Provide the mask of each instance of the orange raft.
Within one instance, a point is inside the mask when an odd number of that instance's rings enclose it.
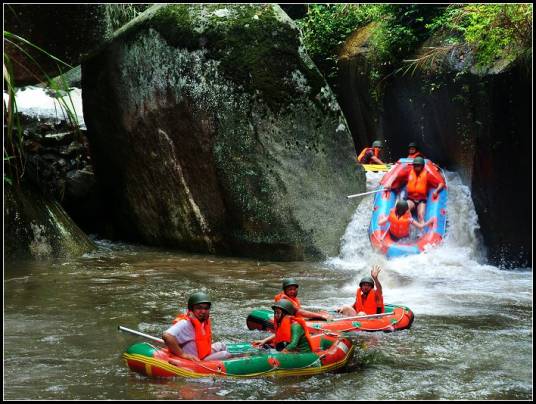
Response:
[[[312,375],[338,369],[346,365],[353,353],[355,347],[349,339],[337,336],[317,334],[311,337],[318,340],[319,350],[315,352],[300,353],[296,352],[282,353],[272,349],[255,348],[249,343],[235,344],[227,344],[227,350],[236,356],[229,359],[197,362],[177,357],[170,353],[167,348],[158,348],[146,342],[133,344],[124,352],[123,357],[128,367],[133,371],[149,377],[166,378],[179,376],[186,377],[228,376],[237,377],[243,377]]]
[[[414,318],[414,313],[407,307],[398,305],[386,304],[384,313],[374,315],[358,316],[339,319],[335,319],[331,321],[315,320],[305,321],[311,333],[326,332],[339,333],[369,331],[380,331],[389,332],[411,328]],[[259,309],[251,312],[246,321],[247,325],[250,330],[264,330],[273,332],[273,311],[264,309]]]

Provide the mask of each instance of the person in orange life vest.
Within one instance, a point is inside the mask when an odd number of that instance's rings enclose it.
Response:
[[[445,187],[445,183],[443,181],[439,182],[431,175],[430,176],[424,168],[425,160],[421,157],[416,157],[413,161],[411,169],[403,171],[398,177],[407,182],[407,199],[410,211],[412,211],[417,207],[417,216],[420,223],[424,223],[424,217],[426,205],[428,186],[437,187],[432,194],[433,199],[438,197],[439,192]],[[390,190],[395,179],[394,177],[384,185],[384,190]]]
[[[379,157],[382,147],[381,141],[377,140],[373,142],[372,147],[365,147],[361,152],[356,158],[357,162],[363,164],[385,164]]]
[[[345,316],[353,316],[377,314],[384,312],[384,307],[382,291],[382,287],[378,279],[378,275],[381,269],[378,265],[374,265],[371,271],[371,277],[365,277],[361,279],[356,294],[356,300],[352,306],[342,306],[337,309],[337,312],[341,313]]]
[[[210,313],[211,302],[209,296],[202,292],[196,292],[189,297],[188,304],[188,310],[186,314],[178,315],[173,325],[164,332],[162,337],[166,344],[170,352],[179,357],[195,361],[206,360],[218,360],[230,358],[232,356],[226,349],[225,343],[219,342],[213,344],[210,319]]]
[[[424,157],[424,155],[418,150],[417,145],[415,142],[412,142],[408,144],[408,158]]]
[[[304,352],[313,352],[313,345],[304,319],[296,316],[296,310],[292,302],[286,299],[281,299],[272,306],[274,313],[274,324],[275,334],[261,340],[252,341],[254,346],[262,346],[266,344],[271,344],[279,351],[286,353],[291,351]]]
[[[282,299],[285,299],[291,302],[294,306],[296,310],[296,316],[307,318],[313,318],[326,320],[330,320],[332,317],[326,312],[313,312],[305,310],[301,307],[301,303],[297,296],[298,294],[298,290],[299,284],[292,278],[283,279],[282,286],[283,291],[278,294],[274,297],[274,301],[277,302]]]
[[[402,238],[408,237],[410,234],[410,224],[422,230],[426,226],[430,225],[433,221],[433,218],[429,219],[426,223],[420,223],[414,220],[409,210],[408,202],[404,200],[398,200],[394,208],[390,212],[389,216],[385,216],[378,221],[378,225],[382,226],[389,221],[390,225],[389,230],[391,237],[395,242]]]

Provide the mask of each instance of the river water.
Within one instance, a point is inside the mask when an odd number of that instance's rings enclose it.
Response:
[[[98,251],[76,259],[6,263],[4,274],[4,399],[95,400],[218,399],[403,400],[448,399],[500,399],[527,400],[532,398],[532,268],[501,269],[485,264],[483,248],[478,236],[478,223],[468,190],[454,173],[449,173],[448,236],[443,243],[421,255],[388,260],[372,251],[367,236],[373,196],[350,202],[356,204],[356,212],[341,242],[341,255],[320,263],[281,263],[193,254],[100,241]],[[345,372],[303,377],[244,379],[217,378],[153,380],[128,371],[120,356],[129,345],[143,339],[116,331],[119,324],[159,337],[183,306],[192,290],[204,290],[212,296],[213,339],[231,342],[249,341],[269,335],[263,332],[247,330],[245,320],[250,310],[269,307],[274,295],[279,292],[282,278],[292,276],[300,282],[299,295],[306,309],[329,308],[352,302],[359,279],[376,263],[383,267],[380,275],[386,303],[403,304],[412,309],[416,317],[411,329],[392,333],[365,333],[356,339],[359,348]],[[370,189],[375,187],[381,175],[368,173]]]

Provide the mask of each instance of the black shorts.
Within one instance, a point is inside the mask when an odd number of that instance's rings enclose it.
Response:
[[[412,201],[415,205],[415,207],[419,207],[417,206],[421,203],[426,203],[426,200],[415,200],[410,198],[406,198],[407,201]]]

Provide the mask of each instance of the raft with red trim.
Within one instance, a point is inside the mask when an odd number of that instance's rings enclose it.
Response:
[[[385,313],[375,315],[357,316],[343,320],[339,320],[335,319],[331,321],[315,320],[309,320],[305,322],[309,330],[312,335],[320,333],[335,333],[369,331],[381,331],[388,332],[406,329],[410,328],[414,319],[414,314],[408,307],[397,305],[391,305],[387,304],[385,307]],[[274,332],[273,319],[273,310],[259,309],[251,312],[246,321],[247,325],[250,330],[260,330]]]
[[[177,357],[169,352],[168,348],[160,348],[145,342],[132,344],[123,354],[126,365],[133,371],[149,377],[166,378],[180,376],[194,378],[212,376],[251,377],[270,376],[289,376],[312,375],[335,370],[344,367],[352,355],[355,347],[350,340],[342,337],[317,334],[311,337],[319,345],[319,350],[315,352],[301,353],[294,352],[282,353],[272,349],[255,348],[250,344],[227,344],[228,351],[235,355],[245,355],[223,360],[193,361]]]
[[[373,210],[370,225],[368,230],[369,238],[373,247],[390,258],[422,253],[427,245],[438,245],[445,237],[447,216],[447,200],[448,194],[447,187],[443,188],[434,200],[432,193],[436,189],[432,187],[428,189],[424,222],[434,217],[434,222],[425,228],[416,240],[402,239],[398,241],[393,240],[389,231],[389,222],[382,226],[377,223],[383,216],[388,216],[401,192],[405,192],[406,186],[400,187],[396,179],[390,191],[378,192],[375,196]],[[393,177],[397,178],[402,171],[410,169],[413,159],[409,158],[402,158],[397,161],[390,171],[385,174],[380,182],[380,187]],[[440,168],[429,160],[425,159],[425,170],[438,181],[447,182]]]

